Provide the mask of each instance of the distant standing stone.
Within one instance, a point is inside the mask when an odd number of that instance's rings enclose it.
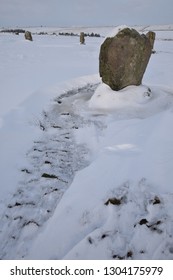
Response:
[[[25,39],[28,40],[33,41],[31,32],[29,31],[25,31]]]
[[[85,44],[85,36],[84,32],[81,32],[80,35],[80,44]]]
[[[150,31],[147,35],[140,35],[135,29],[125,28],[117,33],[117,35],[111,38],[107,37],[101,46],[99,60],[99,72],[103,82],[109,85],[112,90],[119,90],[127,86],[132,85],[140,85],[145,71],[151,55],[154,43],[155,33]]]

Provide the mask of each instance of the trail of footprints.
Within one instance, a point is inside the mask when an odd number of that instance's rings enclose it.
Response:
[[[19,187],[17,191],[13,196],[7,206],[0,220],[0,259],[17,258],[24,258],[27,252],[27,241],[33,238],[35,234],[53,213],[58,203],[61,199],[64,193],[71,183],[74,177],[75,172],[83,168],[88,164],[87,159],[88,149],[83,145],[79,145],[75,143],[73,132],[80,127],[90,123],[90,121],[83,118],[71,110],[70,113],[63,104],[70,98],[77,94],[85,94],[94,92],[96,85],[88,85],[85,87],[66,92],[56,99],[52,110],[43,113],[42,117],[38,123],[39,127],[42,131],[39,139],[35,140],[32,148],[27,153],[28,165],[21,168],[22,175],[22,179],[19,183]],[[11,252],[9,251],[11,247]]]

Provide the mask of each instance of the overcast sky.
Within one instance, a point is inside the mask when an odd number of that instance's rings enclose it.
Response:
[[[0,0],[0,27],[5,27],[40,26],[99,26],[104,26],[124,24],[129,25],[168,24],[173,23],[173,0]]]

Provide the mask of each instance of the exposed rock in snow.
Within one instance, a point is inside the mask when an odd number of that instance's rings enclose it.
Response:
[[[145,71],[151,55],[154,43],[155,33],[150,31],[146,36],[144,34],[140,35],[135,29],[125,28],[119,31],[114,37],[107,37],[101,46],[99,58],[99,71],[103,82],[110,86],[111,90],[119,90],[127,86],[132,85],[140,85]]]

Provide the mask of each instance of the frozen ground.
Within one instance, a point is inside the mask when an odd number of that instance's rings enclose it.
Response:
[[[131,86],[119,92],[113,92],[106,86],[101,83],[97,74],[99,49],[103,38],[87,38],[85,47],[78,44],[79,37],[47,36],[34,35],[34,42],[28,42],[23,39],[23,35],[0,34],[1,80],[0,129],[0,175],[1,179],[0,216],[0,259],[173,259],[173,210],[172,173],[173,151],[172,145],[173,137],[172,127],[173,117],[173,43],[172,26],[163,27],[151,27],[158,34],[155,46],[156,53],[152,56],[143,80],[143,86],[137,87]],[[94,32],[104,35],[107,28],[101,29],[95,28]],[[137,27],[145,31],[150,27]],[[81,29],[73,29],[74,33]]]

